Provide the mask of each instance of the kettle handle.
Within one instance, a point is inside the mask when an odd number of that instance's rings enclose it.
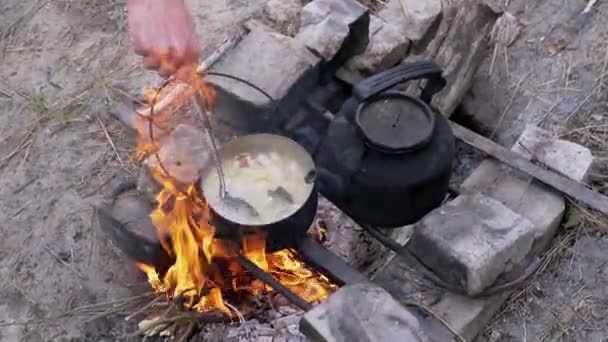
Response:
[[[429,105],[433,96],[444,88],[447,82],[442,75],[442,70],[435,62],[429,61],[419,61],[405,64],[401,64],[370,77],[358,83],[353,89],[353,93],[359,100],[364,101],[375,95],[400,83],[406,82],[411,80],[428,79],[429,81],[423,90],[420,98]]]

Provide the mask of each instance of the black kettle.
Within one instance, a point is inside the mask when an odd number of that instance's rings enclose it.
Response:
[[[413,223],[441,204],[447,194],[454,156],[454,138],[447,119],[430,106],[431,98],[446,85],[446,80],[441,76],[442,70],[433,62],[422,61],[397,66],[367,79],[354,86],[352,97],[346,101],[340,111],[330,123],[325,136],[316,150],[317,182],[321,193],[358,223],[388,228],[398,227]],[[428,80],[419,99],[391,89],[397,84],[412,80]]]

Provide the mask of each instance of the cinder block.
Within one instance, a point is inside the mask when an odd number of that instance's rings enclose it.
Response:
[[[545,249],[555,234],[565,211],[565,202],[561,193],[533,179],[529,176],[496,161],[487,159],[462,183],[461,191],[473,193],[480,192],[501,202],[511,209],[527,218],[535,224],[535,235],[534,252],[539,253]],[[583,181],[593,162],[593,157],[589,149],[569,141],[554,139],[550,133],[532,125],[527,125],[526,129],[511,149],[530,159],[534,159],[547,166],[577,181]]]
[[[557,191],[535,181],[531,181],[529,177],[499,164],[492,160],[486,160],[470,175],[461,188],[464,191],[479,191],[500,201],[511,209],[535,223],[535,241],[532,252],[540,253],[547,248],[561,222],[565,206],[563,196]],[[583,181],[593,162],[593,157],[587,148],[567,141],[553,139],[551,134],[529,124],[512,149],[529,157],[531,152],[537,160],[577,181]],[[483,299],[472,299],[445,292],[439,301],[431,308],[439,314],[462,336],[468,340],[473,340],[485,326],[511,293],[506,293]]]
[[[480,194],[462,195],[425,216],[415,227],[413,235],[406,247],[439,276],[449,283],[459,284],[472,296],[478,295],[495,282],[500,275],[518,265],[530,252],[534,236],[533,224],[498,201]]]
[[[342,287],[324,302],[305,314],[300,324],[300,329],[311,341],[336,342],[350,342],[354,341],[363,342],[390,341],[430,342],[416,315],[395,300],[390,294],[380,287],[369,283],[360,283]]]
[[[303,46],[295,42],[294,38],[260,29],[254,29],[249,33],[231,50],[213,66],[212,71],[224,73],[239,77],[256,85],[265,91],[275,99],[282,99],[292,88],[298,82],[315,68],[320,60]],[[269,100],[259,92],[244,84],[236,81],[224,78],[211,76],[211,80],[220,88],[254,107],[262,108],[269,106]],[[310,77],[315,78],[313,73]]]

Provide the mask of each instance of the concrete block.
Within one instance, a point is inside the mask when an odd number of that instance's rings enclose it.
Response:
[[[512,151],[517,152],[525,156],[529,159],[533,159],[570,178],[577,181],[584,181],[594,159],[590,149],[570,141],[557,139],[549,132],[533,125],[527,124],[523,133],[513,147]]]
[[[355,26],[360,25],[365,26],[369,24],[368,19],[368,9],[354,0],[316,0],[309,3],[303,8],[300,19],[301,25],[301,29],[296,38],[299,42],[319,56],[328,61],[332,60],[344,46]],[[363,45],[360,49],[363,49],[367,42],[353,45]]]
[[[474,193],[479,192],[498,200],[514,211],[529,219],[535,226],[535,241],[533,251],[538,254],[543,251],[552,239],[559,226],[565,211],[565,202],[561,193],[539,182],[532,180],[530,176],[524,174],[494,160],[486,160],[462,183],[461,191]],[[567,141],[554,139],[548,132],[529,124],[513,147],[512,150],[532,159],[532,156],[543,164],[577,181],[583,181],[593,162],[593,157],[587,148]]]
[[[389,22],[399,27],[401,32],[408,38],[413,41],[418,41],[422,40],[442,11],[442,0],[390,0],[386,6],[379,12],[379,16]]]
[[[406,57],[408,50],[410,41],[401,33],[398,26],[394,24],[385,22],[376,16],[371,16],[370,21],[369,40],[369,44],[364,52],[351,58],[347,63],[347,67],[353,70],[365,73],[375,73],[389,68],[399,63]]]
[[[320,60],[304,47],[296,43],[293,38],[264,30],[253,30],[243,38],[241,42],[217,62],[211,70],[236,76],[253,83],[265,91],[275,99],[281,99],[289,92],[296,83],[303,82],[305,77],[315,78],[314,69]],[[262,108],[269,106],[269,100],[251,87],[230,79],[211,77],[217,87],[253,107]]]
[[[529,254],[533,240],[533,224],[498,201],[480,194],[462,195],[425,216],[415,227],[414,234],[406,246],[425,264],[448,282],[462,285],[470,296],[477,295],[494,283],[500,275],[518,265]]]
[[[540,253],[546,249],[560,224],[565,205],[562,195],[556,191],[537,182],[531,181],[529,177],[490,160],[486,160],[471,174],[461,187],[463,191],[483,191],[486,195],[499,200],[514,211],[527,218],[535,224],[535,241],[532,252]],[[528,126],[512,149],[530,157],[530,153],[547,165],[572,178],[579,181],[583,180],[594,159],[586,148],[565,141],[553,139],[550,134],[533,126]],[[439,301],[432,307],[433,311],[440,315],[466,340],[473,340],[485,326],[511,293],[506,293],[487,298],[473,299],[448,293],[444,293]]]
[[[397,302],[390,294],[380,287],[369,283],[360,283],[343,287],[331,296],[324,302],[305,314],[300,324],[300,330],[312,341],[338,342],[397,341],[422,342],[430,341],[415,314]]]

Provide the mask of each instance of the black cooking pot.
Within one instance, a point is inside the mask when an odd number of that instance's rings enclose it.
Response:
[[[354,87],[353,94],[330,124],[326,135],[315,155],[320,192],[360,224],[382,227],[399,227],[416,222],[442,202],[447,194],[454,156],[454,138],[446,118],[430,107],[431,97],[445,85],[441,69],[433,62],[418,62],[401,65],[369,78]],[[399,83],[419,79],[428,80],[420,99],[389,89]]]
[[[275,153],[285,161],[297,165],[298,170],[302,170],[302,179],[296,184],[306,196],[291,211],[261,222],[252,223],[247,216],[234,215],[234,211],[226,209],[219,196],[205,196],[213,212],[212,223],[216,228],[216,233],[219,238],[230,238],[240,242],[239,237],[244,234],[253,233],[260,230],[266,233],[267,245],[270,250],[276,250],[291,246],[308,231],[314,220],[316,213],[318,201],[318,196],[315,182],[316,176],[314,161],[308,152],[296,142],[282,136],[270,134],[257,134],[240,137],[222,146],[219,151],[220,158],[223,162],[232,160],[243,154],[256,155],[262,153],[268,154]],[[212,175],[217,171],[211,163],[201,172],[201,186],[204,194],[219,191],[216,184],[210,181]],[[226,177],[226,189],[231,193],[230,177]],[[283,188],[278,196],[292,197]]]

